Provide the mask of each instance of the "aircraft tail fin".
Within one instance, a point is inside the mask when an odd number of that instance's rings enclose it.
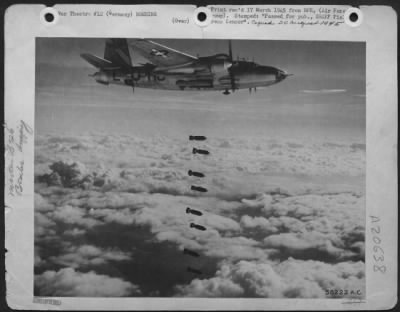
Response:
[[[93,66],[99,69],[104,70],[113,70],[117,69],[130,68],[132,65],[131,59],[128,46],[126,39],[107,39],[106,42],[104,54],[104,58],[92,54],[84,53],[80,56]]]
[[[131,67],[132,65],[131,59],[129,51],[128,44],[126,39],[116,39],[107,39],[106,42],[104,54],[104,59],[111,62],[114,65],[121,67]]]

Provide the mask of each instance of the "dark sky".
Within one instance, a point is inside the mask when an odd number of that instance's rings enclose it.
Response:
[[[127,114],[120,109],[129,109],[138,123],[145,118],[150,126],[159,125],[161,117],[155,117],[156,111],[165,116],[166,109],[175,109],[168,123],[168,129],[172,129],[174,124],[183,127],[185,121],[189,127],[197,120],[202,131],[205,118],[209,121],[211,116],[217,121],[223,119],[230,125],[235,123],[250,129],[248,134],[255,135],[247,120],[238,120],[238,113],[260,121],[265,132],[269,126],[273,131],[295,131],[295,123],[298,130],[314,123],[313,130],[331,126],[338,131],[347,131],[357,128],[358,133],[365,133],[365,42],[284,41],[232,40],[234,58],[238,57],[286,70],[294,75],[282,82],[249,95],[247,89],[225,97],[218,91],[173,91],[137,89],[133,95],[129,87],[112,85],[106,86],[98,84],[89,75],[97,71],[80,57],[80,53],[90,53],[103,57],[105,38],[38,38],[36,54],[37,73],[36,78],[36,97],[37,105],[47,105],[47,109],[38,107],[37,115],[45,131],[57,128],[64,122],[68,125],[66,115],[70,115],[75,124],[79,124],[80,116],[72,116],[76,107],[103,106],[103,111],[88,110],[86,121],[82,121],[82,127],[93,127],[97,119],[93,118],[98,112],[98,119],[108,123],[111,117],[105,110],[110,109],[115,115],[119,110],[118,125],[125,124],[120,120]],[[151,39],[157,42],[195,56],[205,56],[228,52],[228,40]],[[132,49],[130,52],[134,63],[146,62]],[[198,117],[199,109],[206,109],[210,112],[208,116]],[[149,112],[145,117],[138,117],[144,109]],[[141,125],[140,130],[147,126]],[[127,121],[131,128],[132,123]],[[56,111],[54,105],[59,107]]]

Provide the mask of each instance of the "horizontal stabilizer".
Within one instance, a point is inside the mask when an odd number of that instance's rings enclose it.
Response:
[[[114,70],[120,68],[120,66],[117,66],[111,62],[107,60],[91,54],[85,53],[80,56],[93,66],[100,69],[105,70]]]

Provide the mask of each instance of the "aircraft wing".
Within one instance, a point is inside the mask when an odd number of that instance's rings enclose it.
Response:
[[[156,66],[163,67],[176,66],[185,64],[190,63],[197,60],[198,58],[182,52],[173,49],[149,40],[139,39],[130,42],[131,46],[133,47],[133,51],[137,51],[140,55],[147,59]]]

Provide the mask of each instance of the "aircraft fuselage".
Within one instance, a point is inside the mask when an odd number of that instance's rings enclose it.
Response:
[[[97,82],[104,84],[114,84],[156,89],[173,90],[226,90],[232,88],[232,76],[235,89],[240,89],[270,86],[279,82],[286,78],[285,72],[273,67],[259,65],[253,62],[241,61],[236,61],[232,64],[224,60],[210,60],[208,56],[191,63],[179,66],[167,68],[154,67],[150,65],[138,66],[132,66],[131,72],[119,70],[109,71],[99,71],[93,75]],[[231,75],[227,72],[230,67]]]

